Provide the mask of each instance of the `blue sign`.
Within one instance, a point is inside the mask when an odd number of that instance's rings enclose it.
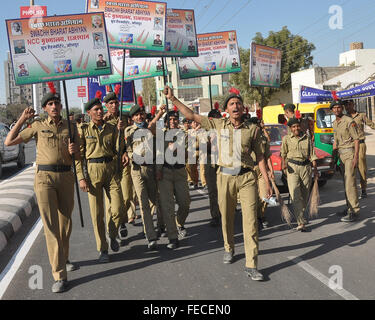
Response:
[[[105,85],[101,86],[99,83],[99,78],[97,77],[89,77],[88,80],[88,94],[89,100],[95,98],[97,90],[102,92],[102,98],[104,98],[107,93],[106,87]],[[124,82],[123,91],[123,102],[134,102],[134,81],[130,81],[128,82]],[[118,83],[110,85],[112,87],[112,91],[116,91],[114,89],[117,84],[121,84],[122,83]]]

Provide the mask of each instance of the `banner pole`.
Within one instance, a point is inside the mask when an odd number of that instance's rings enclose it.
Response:
[[[82,228],[84,227],[84,223],[83,218],[81,201],[80,196],[80,191],[77,175],[75,161],[75,156],[73,152],[72,157],[73,170],[75,178],[76,190],[79,208],[80,219]],[[67,93],[66,84],[65,80],[63,80],[63,86],[65,103],[67,118],[69,135],[71,143],[74,143],[74,137],[72,133],[71,127],[71,123],[69,117],[69,110]]]
[[[165,68],[166,63],[167,62],[163,60],[166,58],[162,57],[162,62],[163,76],[164,86],[166,86],[168,82],[168,81]],[[166,98],[165,97],[166,105],[166,113],[168,113],[169,109],[168,103],[168,99]]]
[[[120,103],[120,109],[119,118],[121,122],[122,120],[123,98],[124,83],[125,71],[125,57],[126,51],[127,50],[123,49],[123,56],[122,73],[121,84]],[[122,132],[123,134],[122,130],[119,130],[118,137],[118,145],[117,164],[117,170],[119,174],[120,175],[122,171],[121,165],[122,163],[122,152],[121,148]]]
[[[210,104],[211,110],[213,109],[212,98],[211,83],[211,75],[209,75],[209,90],[210,100]]]

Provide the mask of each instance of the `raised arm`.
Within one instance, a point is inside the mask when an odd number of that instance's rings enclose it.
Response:
[[[173,89],[167,86],[165,86],[164,90],[164,94],[178,109],[184,116],[187,120],[192,120],[198,123],[201,123],[201,117],[200,115],[195,113],[186,106],[176,98],[173,94]]]
[[[156,133],[156,124],[160,119],[163,115],[165,113],[166,107],[165,105],[162,105],[159,110],[159,111],[151,122],[149,123],[148,128],[152,133],[155,137]]]
[[[19,134],[19,133],[22,127],[27,120],[30,119],[34,118],[36,116],[35,111],[32,107],[29,107],[25,109],[16,123],[10,131],[6,138],[4,143],[6,146],[10,146],[19,144],[25,141],[23,139]]]

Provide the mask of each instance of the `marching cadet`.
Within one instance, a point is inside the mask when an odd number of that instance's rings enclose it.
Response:
[[[330,107],[337,119],[333,123],[334,136],[333,151],[338,150],[340,162],[340,166],[344,169],[344,181],[345,193],[347,204],[347,209],[342,213],[347,215],[340,220],[344,222],[352,222],[358,219],[360,210],[358,198],[355,170],[358,165],[359,157],[359,137],[356,122],[350,117],[343,114],[344,103],[340,100],[335,100],[331,102]]]
[[[164,132],[166,133],[170,130],[176,131],[173,141],[165,141],[164,165],[157,165],[156,176],[160,193],[160,204],[167,230],[169,242],[167,249],[174,249],[179,246],[178,235],[181,239],[186,236],[186,230],[184,226],[186,220],[189,213],[190,201],[189,188],[187,182],[187,174],[185,168],[186,149],[187,137],[183,130],[179,129],[179,116],[177,111],[169,111],[167,117],[164,118],[169,122],[168,129]],[[177,157],[177,163],[170,163],[177,155],[178,149],[184,153],[180,164]],[[177,216],[175,215],[175,201],[178,206]]]
[[[210,211],[211,217],[210,226],[215,227],[220,225],[221,216],[218,204],[218,194],[216,178],[217,162],[217,147],[218,149],[217,140],[217,136],[210,135],[207,147],[207,162],[205,172],[207,184],[208,192],[210,207]],[[221,112],[217,109],[212,109],[208,114],[208,118],[212,119],[213,118],[218,119],[222,118]],[[212,156],[215,156],[214,161],[212,161]]]
[[[81,190],[88,193],[91,217],[95,234],[97,249],[100,253],[99,260],[100,263],[105,263],[111,261],[108,252],[108,244],[106,237],[104,218],[103,189],[110,200],[111,216],[109,220],[108,231],[111,249],[115,252],[119,251],[119,244],[116,239],[118,234],[119,228],[122,223],[125,216],[124,201],[122,195],[119,177],[116,173],[116,163],[117,147],[122,148],[123,143],[118,147],[118,130],[120,130],[120,124],[116,127],[113,123],[103,121],[104,112],[100,95],[96,97],[85,104],[85,109],[91,119],[89,123],[82,124],[78,129],[82,142],[80,147],[81,155],[81,161],[77,161],[77,174]],[[84,175],[84,167],[87,168],[87,176]]]
[[[131,189],[131,181],[129,181],[129,177],[128,173],[129,169],[126,165],[126,167],[117,169],[115,173],[119,175],[121,185],[122,195],[124,202],[124,212],[125,216],[120,219],[124,222],[120,225],[119,232],[119,237],[122,244],[128,233],[126,223],[128,219],[127,213],[131,207],[131,200],[132,196]],[[127,127],[127,120],[125,115],[125,121],[120,120],[119,113],[119,107],[120,105],[118,97],[119,92],[121,88],[120,84],[115,86],[115,92],[110,92],[104,97],[103,101],[108,111],[104,116],[103,120],[115,126],[119,125],[122,131]],[[109,198],[105,194],[105,205],[107,209],[106,212],[107,229],[109,233],[110,226],[114,222],[110,220],[112,216],[110,202]],[[116,154],[114,160],[117,165],[118,159]],[[122,133],[122,139],[124,138]],[[122,171],[120,175],[120,170]]]
[[[243,229],[246,263],[246,273],[253,280],[259,281],[263,280],[263,275],[257,270],[258,262],[258,244],[257,205],[257,179],[254,169],[254,164],[250,156],[251,150],[256,153],[260,169],[265,178],[267,186],[267,199],[271,196],[272,192],[266,171],[265,162],[260,147],[260,136],[258,128],[243,121],[242,117],[244,110],[242,97],[234,92],[228,95],[224,103],[225,110],[229,114],[229,118],[213,119],[196,114],[177,99],[173,94],[173,90],[166,85],[164,93],[186,118],[200,123],[202,128],[206,130],[214,129],[218,130],[218,138],[219,154],[217,183],[219,199],[219,206],[222,217],[222,227],[225,251],[222,263],[228,264],[233,262],[234,250],[234,216],[237,203],[237,193],[239,193],[242,209]]]
[[[309,193],[312,180],[311,163],[314,169],[314,175],[318,175],[316,160],[317,160],[311,140],[306,133],[303,133],[301,128],[300,121],[295,118],[291,118],[287,124],[291,131],[292,132],[283,137],[281,149],[282,165],[283,170],[287,169],[287,181],[296,219],[298,225],[296,230],[301,231],[306,231],[306,222],[303,215],[308,203]]]
[[[72,153],[79,159],[79,138],[75,124],[70,124],[74,139],[74,144],[69,138],[68,121],[62,119],[61,114],[62,107],[60,95],[55,90],[53,85],[49,83],[51,91],[44,96],[41,102],[42,109],[48,114],[48,118],[36,120],[27,128],[20,132],[21,128],[27,120],[35,117],[35,111],[30,107],[25,109],[19,119],[6,138],[5,145],[10,146],[28,142],[31,138],[35,137],[37,150],[36,165],[36,173],[34,186],[41,218],[42,218],[49,260],[52,270],[52,274],[55,281],[52,287],[52,292],[57,293],[65,291],[68,285],[67,272],[77,269],[75,265],[69,262],[69,240],[72,229],[72,221],[71,217],[74,205],[74,175],[72,169]]]
[[[286,104],[284,107],[284,113],[286,120],[284,124],[287,124],[288,121],[293,118],[296,118],[296,111],[295,113],[296,106],[293,104]],[[312,136],[312,131],[310,127],[310,124],[308,119],[300,119],[300,123],[301,129],[303,132],[308,133],[308,135]],[[290,128],[288,125],[288,134],[290,133]]]
[[[367,170],[366,153],[367,147],[366,149],[364,126],[366,125],[370,127],[371,129],[375,129],[375,123],[369,119],[367,117],[365,113],[359,113],[355,110],[354,106],[354,102],[351,98],[350,100],[345,101],[345,109],[348,115],[352,117],[355,122],[357,126],[357,130],[359,137],[359,155],[358,170],[360,174],[360,182],[362,191],[361,194],[361,198],[367,198],[367,193],[366,191],[367,187]]]
[[[131,161],[131,175],[135,190],[139,201],[146,237],[148,241],[148,248],[153,251],[157,245],[157,238],[158,236],[154,228],[151,210],[151,206],[154,206],[158,211],[156,178],[155,175],[155,146],[152,151],[152,163],[139,163],[139,158],[145,156],[145,147],[144,143],[146,138],[139,130],[145,130],[155,136],[156,130],[156,123],[162,115],[160,111],[148,126],[146,122],[146,115],[144,109],[137,105],[133,105],[129,113],[130,118],[134,121],[133,125],[126,128],[125,132],[126,148],[122,160],[125,166]],[[142,139],[137,138],[138,134],[142,135]]]
[[[198,157],[197,154],[198,154],[197,149],[199,152],[199,147],[197,146],[197,142],[195,141],[192,147],[195,152],[194,153],[195,163],[189,163],[189,159],[187,159],[186,169],[188,173],[188,176],[189,186],[193,188],[194,189],[198,189],[198,182],[199,178],[197,166]],[[188,135],[195,137],[196,137],[198,124],[196,122],[192,121],[190,127],[188,131]]]

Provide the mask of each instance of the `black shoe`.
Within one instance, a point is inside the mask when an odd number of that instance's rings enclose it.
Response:
[[[347,215],[342,218],[341,219],[342,222],[353,222],[357,220],[359,216],[359,214],[349,213]]]
[[[158,238],[162,237],[166,237],[167,235],[165,228],[166,227],[157,227],[155,230],[156,233]]]
[[[68,260],[66,263],[66,268],[67,272],[71,272],[79,269],[79,266],[73,263],[72,263]]]
[[[109,239],[110,241],[110,246],[112,251],[117,252],[118,252],[120,247],[118,242],[116,238],[111,238]]]
[[[125,223],[121,224],[121,225],[119,229],[119,236],[120,240],[122,240],[128,236],[128,231]]]
[[[110,260],[110,258],[108,254],[108,251],[101,251],[100,253],[99,260],[98,258],[99,263],[108,263]]]
[[[264,280],[264,278],[262,274],[255,268],[246,268],[245,271],[248,277],[255,281],[260,281]]]
[[[178,227],[178,235],[180,239],[182,239],[186,237],[187,233],[186,229],[183,227]]]
[[[220,226],[220,218],[216,217],[217,218],[212,218],[209,224],[210,224],[211,227],[216,227]]]
[[[148,245],[148,249],[151,250],[155,250],[157,246],[157,241],[155,240],[151,240],[153,241],[149,241]]]
[[[171,239],[167,245],[167,248],[172,250],[178,248],[179,246],[179,240],[177,239]]]
[[[367,198],[367,192],[366,191],[362,191],[360,198],[361,199]]]
[[[127,241],[125,238],[124,240],[120,240],[120,245],[119,243],[120,247],[123,247],[127,245]]]
[[[229,252],[225,251],[224,254],[223,259],[223,263],[226,264],[231,264],[233,262],[234,252],[235,251],[231,251]]]
[[[57,282],[56,280],[52,286],[52,292],[55,293],[60,293],[66,291],[68,286],[68,281],[66,280],[58,280]]]
[[[336,212],[336,215],[341,216],[342,216],[342,217],[347,215],[348,213],[346,208],[345,210],[338,212]]]

